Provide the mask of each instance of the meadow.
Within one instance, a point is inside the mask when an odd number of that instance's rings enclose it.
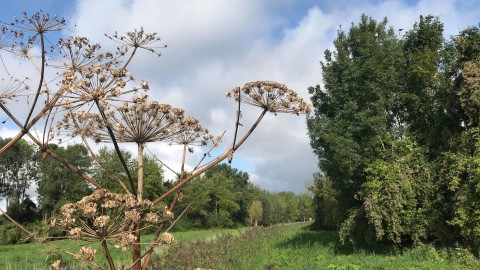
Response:
[[[467,250],[458,248],[441,248],[430,245],[421,245],[402,251],[374,252],[349,248],[340,245],[336,233],[327,231],[311,231],[308,227],[309,223],[295,223],[274,226],[236,229],[203,230],[175,233],[175,243],[168,247],[162,246],[156,249],[154,260],[154,264],[151,269],[194,269],[198,268],[211,269],[265,269],[269,270],[288,269],[327,269],[331,270],[394,269],[480,269],[480,261]],[[21,244],[0,246],[0,269],[12,270],[35,269],[47,269],[50,262],[59,258],[59,254],[49,253],[49,248],[44,244]],[[119,262],[128,262],[131,254],[115,249],[114,257]],[[73,243],[66,241],[58,241],[54,243],[66,249],[78,248],[78,242]],[[77,263],[74,268],[71,264],[70,269],[86,269]],[[62,254],[61,258],[68,260],[68,256]],[[147,235],[144,240],[150,240]]]

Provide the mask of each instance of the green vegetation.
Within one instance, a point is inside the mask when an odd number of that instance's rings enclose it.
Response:
[[[434,242],[471,249],[478,255],[480,239],[479,197],[480,131],[479,111],[480,75],[480,27],[469,27],[450,39],[443,38],[443,24],[434,16],[422,16],[403,36],[387,24],[387,19],[378,22],[364,15],[357,24],[352,24],[348,31],[340,29],[332,50],[326,50],[322,68],[324,85],[309,88],[315,111],[307,120],[312,147],[319,158],[320,173],[316,174],[312,190],[315,194],[316,224],[318,228],[336,229],[343,243],[350,243],[357,247],[378,249],[395,247],[399,248]]]
[[[66,260],[69,264],[78,265],[78,262],[68,255],[64,253],[56,251],[46,244],[39,244],[27,243],[29,244],[6,245],[0,246],[0,254],[2,255],[0,261],[0,269],[10,269],[14,270],[31,269],[49,269],[52,262],[59,259]],[[239,235],[245,228],[239,229],[228,229],[206,230],[198,230],[186,232],[180,232],[174,233],[175,237],[175,243],[181,243],[190,241],[201,238],[204,239],[212,239],[220,234]],[[73,242],[69,240],[59,240],[52,243],[63,249],[70,250],[74,253],[78,251],[79,244],[83,243],[88,244],[85,242],[77,241]],[[121,249],[111,247],[112,255],[118,263],[128,263],[131,258],[130,252],[122,252]],[[97,254],[99,264],[106,264],[105,258]],[[142,241],[148,242],[152,239],[152,235],[147,235],[142,237]],[[98,249],[98,243],[97,247],[90,245],[93,248]]]
[[[357,270],[366,269],[478,269],[480,262],[468,251],[460,248],[454,249],[436,248],[430,245],[421,245],[403,252],[399,250],[385,251],[377,253],[362,251],[355,251],[340,244],[337,234],[331,231],[313,231],[308,228],[309,223],[296,223],[294,224],[285,224],[268,227],[256,227],[248,230],[237,237],[226,235],[219,237],[214,241],[208,240],[198,240],[187,244],[184,242],[178,245],[171,246],[167,256],[157,259],[157,268],[161,265],[166,269],[194,269],[198,267],[209,269],[233,269],[237,270],[246,269],[290,269],[294,270],[307,269]]]
[[[313,231],[309,229],[309,223],[278,224],[270,227],[258,227],[246,229],[199,230],[175,233],[175,243],[168,247],[162,246],[156,249],[154,260],[154,269],[161,266],[165,269],[194,269],[199,266],[208,269],[307,269],[350,269],[354,270],[371,269],[478,269],[480,262],[467,250],[460,248],[437,248],[431,245],[421,245],[405,251],[398,250],[392,250],[376,253],[348,248],[341,244],[337,234],[332,231]],[[0,268],[16,270],[31,269],[49,269],[48,265],[53,261],[61,258],[73,262],[66,254],[49,253],[50,248],[44,244],[0,245],[2,257],[0,261]],[[114,248],[112,253],[118,262],[128,262],[131,255]],[[75,251],[78,246],[63,240],[52,242],[63,248],[73,247]],[[151,240],[151,236],[144,236],[145,241]]]

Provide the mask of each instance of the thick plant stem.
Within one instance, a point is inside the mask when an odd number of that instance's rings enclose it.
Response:
[[[36,94],[34,100],[24,124],[26,126],[28,123],[36,106],[38,99],[40,95],[42,86],[44,81],[45,67],[46,61],[45,56],[46,52],[45,51],[45,41],[43,33],[44,32],[40,32],[39,35],[41,43],[41,47],[40,47],[42,51],[41,58],[41,68],[40,77]]]
[[[137,185],[137,201],[142,203],[143,197],[143,180],[144,176],[143,169],[143,150],[144,146],[143,143],[138,143],[138,154],[137,159],[138,167],[137,180],[138,178]],[[132,257],[134,264],[132,269],[137,270],[142,270],[141,258],[140,237],[141,239],[140,223],[136,225],[135,233],[136,239],[133,244],[132,249]]]
[[[144,172],[143,155],[143,151],[144,147],[143,143],[138,143],[138,157],[137,155],[138,162],[137,189],[137,199],[140,203],[143,199],[143,181],[144,175],[143,170]]]
[[[113,259],[108,249],[108,245],[105,239],[101,241],[102,249],[102,250],[106,259],[107,259],[110,269],[111,270],[116,270],[115,263],[114,265]]]
[[[135,229],[135,233],[134,233],[137,238],[133,243],[132,246],[132,260],[134,263],[134,265],[132,267],[133,270],[141,270],[142,268],[141,256],[140,237],[140,222],[136,225]]]

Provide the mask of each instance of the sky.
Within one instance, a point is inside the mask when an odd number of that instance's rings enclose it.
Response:
[[[0,21],[8,22],[15,16],[20,17],[24,10],[30,14],[41,9],[49,14],[65,18],[68,26],[60,35],[65,37],[80,35],[113,48],[103,34],[123,33],[144,26],[146,32],[157,32],[168,47],[161,50],[161,57],[155,57],[147,52],[140,53],[129,70],[137,79],[148,81],[151,87],[149,94],[151,99],[184,109],[186,113],[195,117],[213,134],[219,135],[226,129],[225,146],[231,143],[236,109],[234,100],[225,99],[224,92],[252,81],[267,80],[280,82],[297,91],[304,99],[309,100],[308,87],[322,83],[321,63],[325,49],[333,49],[333,42],[340,27],[346,31],[351,24],[359,21],[361,14],[365,14],[377,20],[387,17],[390,25],[395,29],[410,29],[421,15],[436,15],[445,24],[445,37],[453,36],[460,30],[479,23],[480,6],[476,0],[391,0],[387,1],[303,0],[206,0],[202,1],[172,0],[15,0],[1,0]],[[310,147],[305,116],[283,115],[268,115],[249,139],[236,153],[232,166],[249,173],[251,181],[263,189],[275,192],[283,191],[304,192],[313,174],[318,171],[318,160]],[[161,159],[173,167],[178,167],[180,159],[178,148],[165,145],[153,145],[150,149]],[[28,75],[26,64],[19,64],[1,53],[9,69],[18,75]],[[245,128],[261,112],[254,107],[244,110]],[[8,122],[0,127],[0,137],[10,137],[19,132]],[[24,110],[20,104],[11,104],[13,110],[20,115]],[[195,155],[189,161],[190,167],[195,163]],[[0,76],[5,77],[5,69],[0,69]],[[6,118],[5,114],[0,113],[0,119]],[[125,146],[133,151],[135,146]]]

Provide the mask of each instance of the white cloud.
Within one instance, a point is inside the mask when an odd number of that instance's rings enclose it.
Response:
[[[224,130],[229,129],[224,144],[231,143],[236,108],[233,100],[224,99],[224,92],[249,81],[262,80],[276,80],[298,91],[301,96],[308,99],[307,87],[322,83],[321,72],[319,61],[323,60],[323,51],[331,47],[340,24],[345,31],[364,13],[378,20],[388,17],[389,23],[396,28],[410,29],[420,15],[437,14],[445,25],[446,35],[451,35],[468,26],[478,23],[479,6],[472,1],[435,0],[405,1],[348,1],[328,0],[322,1],[270,0],[248,1],[237,0],[227,1],[216,0],[198,1],[175,0],[161,1],[150,0],[120,1],[110,1],[78,0],[69,20],[77,26],[69,30],[74,34],[86,35],[96,42],[108,42],[102,34],[128,31],[143,26],[147,32],[157,32],[169,46],[161,50],[162,56],[158,58],[147,52],[140,52],[137,59],[131,67],[131,71],[137,78],[149,81],[152,88],[150,95],[160,102],[185,109],[187,113],[198,118],[203,125],[218,135]],[[235,154],[253,165],[247,168],[253,182],[264,188],[278,191],[282,189],[300,192],[304,190],[304,181],[309,180],[316,170],[317,159],[310,148],[304,117],[279,115],[266,117],[242,148]],[[174,167],[179,167],[179,150],[167,146],[152,146],[158,155]],[[244,132],[260,112],[255,108],[245,106],[242,121],[245,126],[239,131]]]

